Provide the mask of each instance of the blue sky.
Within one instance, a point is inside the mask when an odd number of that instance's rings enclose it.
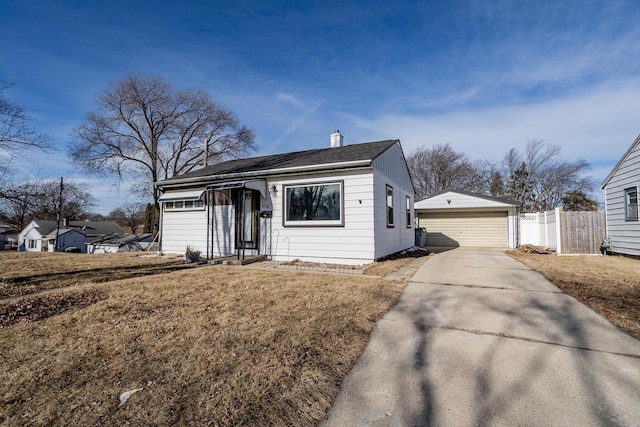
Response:
[[[99,201],[95,211],[104,214],[128,198],[129,181],[116,186],[108,180],[82,174],[65,159],[70,132],[95,105],[95,96],[111,81],[131,72],[156,72],[179,88],[200,86],[257,132],[258,155],[329,146],[329,135],[338,127],[348,143],[399,138],[407,155],[418,146],[446,143],[474,158],[500,159],[509,148],[522,148],[529,139],[540,139],[562,147],[565,159],[585,158],[592,166],[592,177],[600,183],[640,132],[640,3],[636,1],[422,1],[410,2],[348,1],[306,2],[230,1],[192,2],[164,1],[25,1],[3,0],[0,4],[0,79],[14,83],[7,95],[24,106],[40,130],[53,135],[59,150],[49,155],[30,153],[30,161],[21,163],[23,172],[55,177],[63,174],[88,184]]]

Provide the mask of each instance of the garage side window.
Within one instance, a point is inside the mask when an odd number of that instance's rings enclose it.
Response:
[[[625,221],[638,221],[638,194],[637,187],[625,189]]]
[[[406,196],[406,226],[407,228],[411,228],[412,227],[411,222],[411,206],[410,197],[408,196]]]
[[[390,227],[394,227],[394,220],[393,193],[393,188],[387,184],[386,188],[386,192],[387,214],[387,226]]]

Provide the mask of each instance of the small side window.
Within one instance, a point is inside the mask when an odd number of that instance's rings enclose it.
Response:
[[[638,193],[637,186],[633,188],[625,189],[625,221],[638,221]]]
[[[393,195],[393,188],[387,184],[386,188],[386,192],[387,214],[387,226],[390,227],[394,227],[394,218]]]
[[[406,196],[406,226],[407,228],[411,228],[412,227],[411,220],[411,200],[409,196]]]

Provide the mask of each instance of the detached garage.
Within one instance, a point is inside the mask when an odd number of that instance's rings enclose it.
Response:
[[[513,201],[456,190],[444,190],[433,194],[414,204],[419,226],[427,229],[426,245],[446,247],[469,246],[502,247],[515,248],[517,245],[518,203]]]

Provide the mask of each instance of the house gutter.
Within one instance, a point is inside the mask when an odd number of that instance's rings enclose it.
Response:
[[[345,162],[316,165],[301,166],[285,168],[280,168],[261,171],[247,172],[213,175],[208,175],[197,177],[172,179],[164,181],[158,181],[154,183],[155,187],[162,183],[162,186],[170,186],[180,184],[185,184],[203,181],[233,179],[244,178],[253,177],[251,178],[291,173],[313,171],[320,171],[338,169],[353,168],[367,166],[371,166],[371,160],[358,160]]]

